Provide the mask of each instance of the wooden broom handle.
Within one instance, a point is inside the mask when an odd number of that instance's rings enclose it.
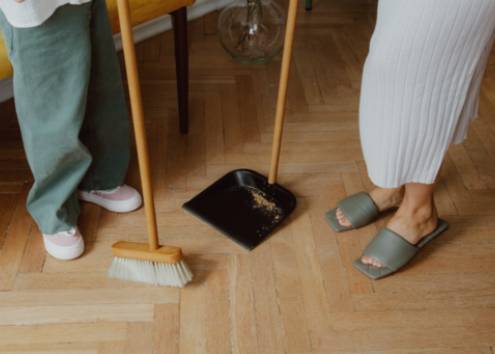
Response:
[[[272,184],[276,183],[278,172],[283,129],[285,114],[288,80],[291,61],[294,34],[295,30],[298,0],[290,0],[289,5],[284,44],[280,78],[276,110],[273,140],[271,162],[269,177],[269,183]]]
[[[145,130],[144,117],[140,84],[137,66],[136,53],[133,38],[132,27],[130,15],[130,9],[128,0],[117,0],[118,11],[125,62],[129,91],[132,116],[141,181],[148,231],[149,247],[152,251],[158,249],[159,245],[156,217],[152,189],[152,181],[150,172],[148,148]]]

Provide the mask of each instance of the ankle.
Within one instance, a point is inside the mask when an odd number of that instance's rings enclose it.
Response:
[[[394,207],[396,207],[400,205],[404,197],[404,187],[394,188],[385,188],[377,187],[371,191],[370,194],[372,198],[377,205],[381,211]]]
[[[426,224],[437,220],[437,213],[436,208],[432,200],[428,202],[420,204],[413,204],[405,200],[397,212],[398,216],[404,217],[410,220],[414,220],[415,223],[422,224]]]

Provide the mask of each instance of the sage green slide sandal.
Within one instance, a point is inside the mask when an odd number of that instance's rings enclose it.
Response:
[[[379,261],[384,266],[378,267],[366,264],[361,261],[361,257],[353,262],[353,265],[360,271],[370,278],[376,280],[391,275],[410,262],[417,253],[426,245],[436,238],[448,228],[448,224],[446,221],[439,219],[436,229],[433,232],[426,236],[416,245],[410,243],[398,234],[391,230],[386,228],[380,230],[372,241],[368,245],[362,255],[371,257]]]
[[[333,229],[337,232],[342,232],[362,227],[369,224],[376,219],[379,214],[379,210],[368,193],[364,192],[359,192],[344,199],[337,203],[337,207],[329,211],[325,214],[325,218]],[[339,223],[336,214],[337,209],[340,209],[349,221],[352,226],[344,226]]]

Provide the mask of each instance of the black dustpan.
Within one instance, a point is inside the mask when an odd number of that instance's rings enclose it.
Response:
[[[296,198],[291,192],[276,183],[278,169],[285,109],[288,79],[294,32],[297,6],[297,0],[290,0],[289,11],[287,23],[279,89],[277,103],[270,174],[268,178],[252,170],[242,169],[233,171],[224,176],[192,199],[184,204],[184,208],[248,249],[252,249],[264,241],[292,212],[296,205]]]
[[[245,169],[240,169],[231,172],[221,178],[191,200],[184,204],[184,208],[232,239],[248,249],[253,249],[267,238],[277,226],[281,224],[291,213],[295,209],[296,200],[293,194],[278,184],[270,184],[266,177],[254,171]]]

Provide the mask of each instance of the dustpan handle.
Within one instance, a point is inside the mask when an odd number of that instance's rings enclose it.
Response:
[[[275,120],[273,142],[272,148],[271,165],[269,176],[269,183],[274,184],[277,179],[283,130],[287,93],[288,79],[291,61],[294,34],[295,30],[298,0],[290,0],[287,19],[285,36],[280,78],[277,101]]]
[[[147,142],[145,130],[144,117],[140,84],[137,66],[136,53],[133,39],[132,26],[130,18],[130,10],[128,0],[117,0],[119,18],[126,69],[129,91],[134,131],[143,195],[148,231],[149,244],[150,250],[156,250],[158,247],[158,235],[155,210],[152,189],[152,183],[149,164],[149,158]]]

